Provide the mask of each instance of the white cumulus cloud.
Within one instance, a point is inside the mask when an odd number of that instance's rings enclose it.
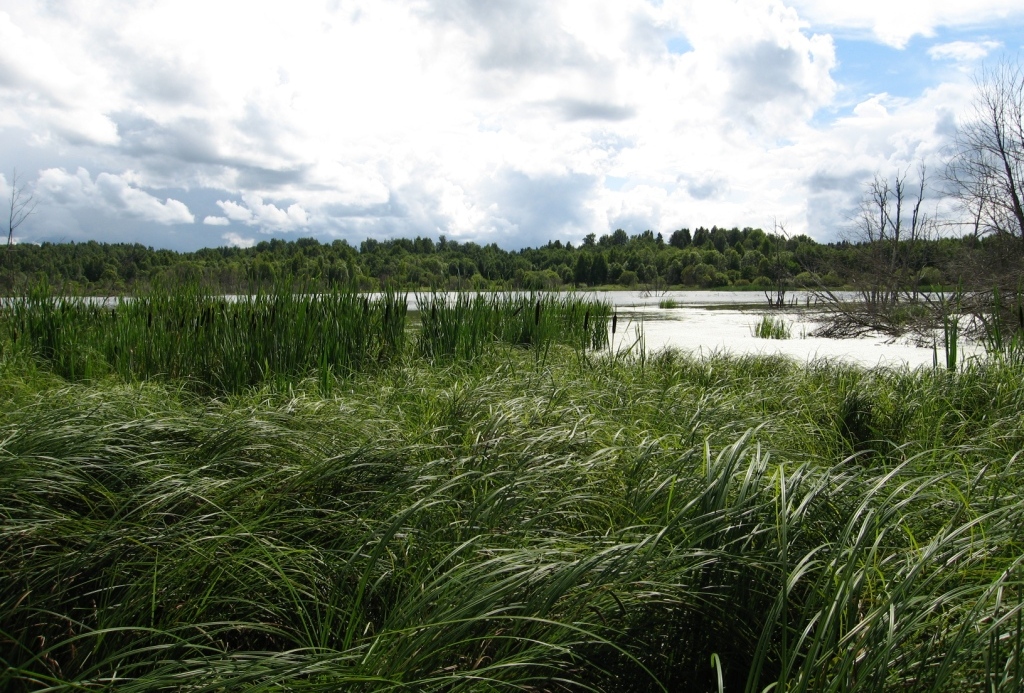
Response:
[[[290,204],[286,209],[282,209],[271,203],[265,203],[260,195],[252,193],[242,194],[243,204],[230,201],[217,200],[217,204],[222,210],[226,218],[234,221],[238,221],[268,231],[292,231],[309,225],[310,221],[307,212],[297,203]]]
[[[126,216],[165,225],[191,223],[195,221],[194,216],[183,202],[172,198],[161,200],[147,192],[132,186],[124,177],[106,172],[98,174],[94,180],[85,168],[79,167],[73,175],[60,168],[46,169],[40,172],[36,187],[50,201],[72,207],[85,207],[95,209],[114,217]]]
[[[984,58],[994,51],[1002,47],[1001,43],[997,41],[955,41],[932,46],[928,51],[928,55],[935,60],[950,60],[958,62],[973,62]]]
[[[230,225],[230,221],[228,218],[219,216],[214,216],[206,216],[203,221],[203,224],[207,225],[216,226],[226,226]]]
[[[229,247],[249,248],[255,245],[255,239],[244,237],[237,233],[231,232],[222,235],[221,237]]]

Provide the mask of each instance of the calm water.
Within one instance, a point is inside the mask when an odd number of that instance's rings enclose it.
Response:
[[[783,354],[801,361],[823,358],[838,359],[867,366],[932,366],[935,355],[931,347],[923,348],[907,343],[891,342],[884,338],[828,339],[809,336],[818,325],[813,304],[808,308],[808,295],[798,292],[792,294],[796,304],[780,311],[771,310],[770,314],[783,319],[790,326],[791,338],[785,340],[763,339],[753,336],[753,327],[769,309],[762,292],[670,292],[659,297],[636,292],[608,292],[600,295],[617,307],[619,319],[613,346],[617,349],[624,349],[638,343],[638,329],[642,331],[644,347],[650,352],[670,347],[698,353],[765,354]],[[960,345],[961,359],[977,355],[978,349],[969,345]],[[668,309],[658,308],[659,301],[674,300],[680,307]],[[940,341],[938,357],[940,364],[945,362]]]

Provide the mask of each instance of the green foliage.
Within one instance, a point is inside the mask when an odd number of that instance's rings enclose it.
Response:
[[[769,315],[763,315],[759,321],[752,328],[752,334],[756,337],[766,339],[789,339],[791,336],[791,325],[789,325],[780,317]]]
[[[275,290],[232,299],[212,295],[195,283],[167,289],[156,287],[140,295],[109,302],[52,294],[46,284],[36,285],[26,297],[12,299],[0,313],[14,345],[38,356],[68,380],[88,380],[112,371],[128,382],[159,378],[184,381],[204,392],[237,392],[257,384],[275,380],[280,382],[316,375],[326,384],[331,375],[345,376],[389,363],[404,352],[406,298],[391,292],[366,298],[350,288],[312,294],[293,291],[290,283],[280,283]]]
[[[172,283],[198,283],[214,293],[247,294],[267,290],[289,276],[305,289],[319,291],[345,287],[352,283],[365,292],[387,286],[413,290],[551,290],[564,284],[595,285],[641,283],[660,283],[705,288],[734,285],[740,278],[755,282],[761,276],[772,277],[781,272],[795,277],[804,272],[818,272],[829,287],[850,283],[871,268],[865,265],[861,246],[848,244],[822,245],[805,236],[787,239],[755,228],[699,228],[691,235],[687,228],[670,233],[667,243],[650,230],[631,236],[621,229],[575,247],[555,240],[541,247],[507,251],[495,246],[425,238],[363,241],[357,249],[343,240],[324,245],[314,238],[263,241],[250,248],[208,248],[188,253],[151,249],[137,244],[76,243],[14,246],[5,258],[5,270],[0,276],[0,294],[22,295],[39,274],[71,294],[77,289],[90,296],[145,292],[152,285]],[[918,241],[905,249],[907,266],[913,270],[906,281],[926,287],[976,253],[987,252],[986,242],[942,238],[937,241]],[[709,269],[686,271],[698,263]]]
[[[555,348],[546,363],[519,351],[490,350],[472,364],[410,365],[362,372],[327,399],[314,384],[298,381],[208,401],[170,383],[65,385],[8,353],[0,361],[0,387],[17,395],[0,413],[0,689],[158,690],[567,690],[1012,691],[1022,675],[1022,502],[1019,452],[1024,446],[1024,375],[1003,362],[977,364],[959,371],[864,371],[826,361],[800,365],[782,358],[692,359],[669,351],[641,364],[611,356],[582,367],[571,351]]]
[[[608,346],[609,326],[612,310],[609,303],[569,295],[547,294],[435,294],[417,296],[421,326],[417,346],[418,354],[430,360],[470,360],[478,358],[489,348],[496,344],[533,348],[537,354],[547,351],[553,343],[588,349],[600,350]]]

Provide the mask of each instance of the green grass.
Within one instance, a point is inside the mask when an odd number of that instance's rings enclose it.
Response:
[[[1009,362],[968,363],[960,370],[865,370],[828,361],[799,364],[780,357],[697,359],[670,352],[642,360],[606,353],[579,360],[576,344],[551,344],[546,360],[527,349],[483,348],[471,359],[391,358],[386,366],[351,371],[325,394],[318,377],[272,379],[256,387],[210,397],[181,378],[123,378],[115,371],[72,382],[56,373],[59,358],[41,359],[5,343],[0,365],[0,499],[0,690],[418,690],[432,691],[593,690],[616,691],[716,690],[719,674],[727,690],[850,691],[1015,691],[1022,681],[1022,624],[1024,372]]]
[[[112,371],[130,382],[155,378],[186,382],[200,391],[214,393],[237,392],[267,381],[287,382],[316,374],[325,384],[335,375],[348,375],[385,365],[405,352],[406,296],[389,293],[365,297],[350,289],[319,294],[300,294],[284,283],[273,290],[231,300],[208,293],[198,286],[181,286],[168,290],[160,288],[107,305],[79,296],[64,296],[50,292],[45,285],[34,287],[26,296],[14,299],[2,313],[0,327],[14,347],[37,355],[60,375],[73,381],[93,379]]]
[[[581,350],[600,350],[609,346],[609,325],[612,315],[611,304],[570,294],[459,293],[453,294],[421,294],[417,298],[421,326],[417,341],[418,353],[430,360],[474,359],[496,344],[533,348],[538,355],[557,343],[573,346]]]
[[[791,327],[780,317],[767,315],[763,315],[759,321],[752,328],[752,332],[755,337],[766,339],[789,339],[791,336]]]
[[[663,299],[659,301],[659,308],[664,309],[674,309],[680,307],[680,304],[676,300],[672,299]]]

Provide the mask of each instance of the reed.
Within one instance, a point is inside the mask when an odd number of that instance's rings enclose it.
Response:
[[[759,321],[755,323],[752,329],[753,336],[765,339],[789,339],[791,336],[791,327],[780,317],[768,315],[763,315]]]
[[[210,294],[198,285],[153,288],[145,293],[105,303],[80,297],[57,295],[44,285],[35,286],[25,297],[13,299],[3,312],[3,321],[14,345],[38,355],[58,373],[71,380],[88,379],[112,372],[131,382],[161,377],[173,381],[182,380],[205,392],[234,392],[269,381],[285,382],[317,374],[326,385],[330,374],[346,376],[388,363],[404,354],[406,297],[390,292],[373,297],[363,296],[351,289],[312,294],[294,291],[290,283],[281,283],[271,290],[231,299]]]
[[[1024,294],[1018,289],[1012,309],[1004,306],[999,288],[994,286],[990,309],[982,315],[983,329],[982,342],[989,357],[1004,360],[1017,364],[1024,364]]]
[[[417,296],[421,326],[417,343],[418,352],[429,359],[470,360],[477,358],[487,349],[496,344],[530,348],[538,355],[556,343],[585,349],[600,350],[609,345],[608,326],[612,311],[610,304],[570,295],[550,294],[474,294],[458,293],[453,295],[434,293]]]

